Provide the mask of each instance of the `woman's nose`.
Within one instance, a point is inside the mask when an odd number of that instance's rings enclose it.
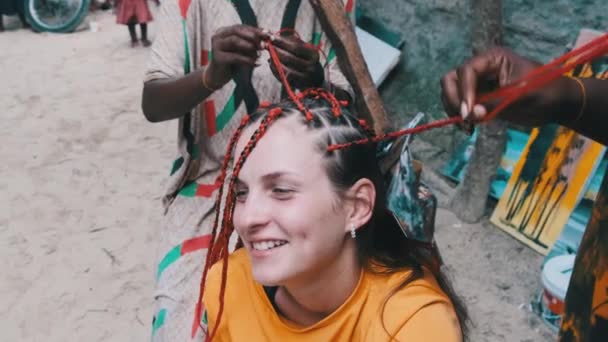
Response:
[[[234,219],[235,224],[238,228],[251,230],[252,229],[259,229],[265,226],[270,220],[270,204],[268,200],[262,196],[258,196],[252,193],[250,193],[246,201],[235,208]]]

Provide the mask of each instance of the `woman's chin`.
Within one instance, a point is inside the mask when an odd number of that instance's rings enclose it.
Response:
[[[270,287],[279,286],[285,283],[284,282],[285,278],[276,272],[276,268],[273,270],[261,269],[257,269],[253,266],[253,277],[256,282],[264,286]]]
[[[259,263],[253,262],[251,265],[251,272],[256,282],[264,286],[279,286],[284,284],[287,277],[287,274],[283,271],[281,271],[282,267],[276,263]]]
[[[284,286],[289,278],[290,274],[283,269],[280,265],[272,264],[274,265],[258,265],[252,264],[251,270],[253,275],[253,279],[259,284],[270,287],[279,286]]]

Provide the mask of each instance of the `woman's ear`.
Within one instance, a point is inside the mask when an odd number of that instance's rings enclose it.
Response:
[[[347,210],[347,223],[346,232],[348,232],[354,227],[357,229],[368,223],[371,218],[375,204],[376,189],[372,181],[366,178],[362,178],[355,183],[347,192],[348,203]]]

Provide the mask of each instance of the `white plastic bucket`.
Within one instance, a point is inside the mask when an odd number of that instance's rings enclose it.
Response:
[[[542,318],[555,329],[559,327],[565,307],[565,299],[568,287],[571,277],[575,259],[575,255],[569,254],[554,257],[548,260],[545,264],[541,274],[541,282],[543,287],[542,298],[540,301]]]

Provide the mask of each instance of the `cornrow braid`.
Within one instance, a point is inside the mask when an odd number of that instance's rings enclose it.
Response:
[[[331,110],[333,114],[337,119],[341,114],[341,106],[346,106],[348,102],[344,101],[338,101],[333,94],[329,93],[329,92],[322,88],[310,88],[312,89],[307,89],[296,95],[297,99],[300,101],[305,98],[309,98],[316,99],[322,98],[329,102],[331,106]]]
[[[289,85],[288,79],[284,69],[283,68],[276,49],[270,40],[266,42],[266,45],[270,55],[272,63],[273,63],[286,90],[289,97],[296,105],[301,112],[305,114],[306,120],[311,121],[313,117],[312,114],[302,103]]]

